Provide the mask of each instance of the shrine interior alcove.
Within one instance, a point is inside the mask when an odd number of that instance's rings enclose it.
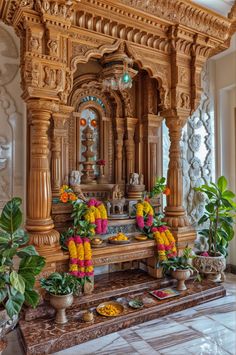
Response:
[[[71,185],[76,184],[86,197],[95,197],[105,202],[112,198],[113,190],[118,189],[121,198],[127,198],[124,209],[128,219],[129,200],[138,200],[145,191],[150,191],[157,176],[161,176],[162,171],[161,128],[162,117],[158,114],[161,110],[160,89],[160,82],[155,78],[151,77],[151,73],[141,67],[140,63],[135,62],[123,47],[100,58],[91,58],[85,63],[78,63],[74,76],[72,90],[68,100],[70,106],[74,108],[70,116],[68,124],[68,144],[65,148],[63,155],[68,162],[66,170],[61,169],[62,175],[60,180]],[[54,203],[53,208],[56,228],[63,229],[61,222],[70,221],[68,207],[64,206],[59,207]],[[111,82],[123,74],[126,69],[132,83],[132,87],[113,87]],[[142,180],[140,184],[141,190],[135,194],[129,191],[130,176],[134,173]],[[113,207],[117,215],[117,223],[119,226],[119,207]],[[104,167],[95,163],[104,160]],[[91,143],[86,139],[91,134]],[[54,202],[58,195],[56,191]],[[65,212],[63,218],[62,207]],[[57,215],[60,208],[60,216]],[[132,63],[127,65],[126,61]]]

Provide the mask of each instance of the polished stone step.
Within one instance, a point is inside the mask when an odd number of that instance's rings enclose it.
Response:
[[[81,310],[93,306],[98,301],[106,301],[122,295],[127,295],[136,291],[142,291],[163,288],[177,283],[174,279],[167,277],[160,279],[153,278],[144,271],[139,269],[127,270],[99,275],[95,276],[94,287],[93,293],[90,295],[85,295],[74,298],[74,303],[72,307],[80,307]],[[44,303],[40,305],[35,309],[27,308],[24,313],[24,319],[29,321],[40,317],[49,316],[54,314],[54,310],[46,300]]]
[[[80,307],[71,309],[67,311],[69,322],[64,325],[55,325],[53,317],[40,318],[30,321],[20,320],[20,328],[25,349],[27,355],[37,355],[50,354],[76,345],[101,336],[114,332],[154,319],[158,318],[225,296],[225,290],[223,286],[215,283],[204,281],[199,283],[190,279],[187,283],[188,289],[181,292],[179,296],[160,301],[149,294],[148,290],[136,290],[132,292],[119,295],[117,300],[124,305],[124,313],[118,317],[104,317],[97,314],[95,307],[93,309],[94,317],[94,321],[90,323],[85,323],[82,318],[84,312]],[[128,300],[138,296],[142,298],[145,306],[139,310],[133,310],[128,305]],[[102,301],[97,300],[96,306]]]

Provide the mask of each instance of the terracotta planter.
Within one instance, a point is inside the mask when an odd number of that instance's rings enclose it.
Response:
[[[206,256],[196,255],[196,256],[193,260],[193,266],[198,270],[200,274],[206,276],[207,279],[216,282],[221,282],[225,280],[224,269],[225,271],[226,265],[226,260],[224,256],[222,254],[218,253],[219,254],[215,257],[211,256]]]
[[[71,293],[67,295],[56,295],[50,294],[50,303],[56,310],[57,311],[55,321],[58,324],[64,324],[68,322],[68,320],[66,316],[66,309],[70,307],[73,303],[73,294]]]
[[[192,270],[190,269],[178,269],[174,271],[173,269],[171,272],[171,276],[177,280],[178,281],[177,286],[177,290],[182,291],[187,289],[186,284],[185,286],[185,282],[192,274]]]

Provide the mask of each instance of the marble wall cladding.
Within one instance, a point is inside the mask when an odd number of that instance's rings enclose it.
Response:
[[[0,23],[0,210],[7,201],[14,196],[21,196],[24,200],[25,192],[25,185],[24,181],[25,171],[25,132],[26,120],[25,105],[21,97],[20,76],[19,63],[20,65],[19,50],[19,40],[16,36],[12,28]]]

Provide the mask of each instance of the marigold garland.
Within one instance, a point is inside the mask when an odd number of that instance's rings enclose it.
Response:
[[[92,263],[92,251],[90,241],[88,238],[84,238],[83,240],[84,244],[84,258],[85,272],[85,276],[93,276],[94,272],[94,269]]]
[[[90,199],[87,204],[88,206],[88,210],[85,215],[85,219],[91,223],[96,225],[96,229],[92,228],[91,232],[94,236],[95,232],[99,234],[105,234],[107,231],[107,224],[108,226],[107,218],[107,214],[106,209],[103,203],[94,199]]]
[[[175,239],[169,229],[165,226],[162,226],[158,227],[154,227],[152,230],[154,239],[156,240],[157,246],[158,257],[159,261],[163,261],[169,259],[167,258],[175,257],[177,254],[176,244],[175,243]]]
[[[153,217],[154,213],[153,209],[151,205],[148,201],[145,201],[137,203],[136,208],[136,222],[139,228],[142,229],[143,229],[145,225],[149,227],[152,226],[153,222]],[[145,214],[147,218],[145,222],[144,218],[144,214]]]
[[[70,262],[69,269],[69,273],[75,276],[79,275],[78,274],[78,266],[77,251],[75,241],[73,237],[70,237],[68,240],[68,248],[70,256]]]
[[[77,236],[74,238],[75,240],[77,252],[77,255],[78,271],[77,277],[82,278],[85,276],[84,259],[84,250],[82,238],[79,236]]]
[[[81,238],[80,236],[76,236],[74,237],[70,237],[68,240],[68,246],[70,257],[69,273],[80,278],[86,277],[84,276],[90,277],[94,275],[94,269],[92,263],[92,251],[90,241],[88,238]]]

